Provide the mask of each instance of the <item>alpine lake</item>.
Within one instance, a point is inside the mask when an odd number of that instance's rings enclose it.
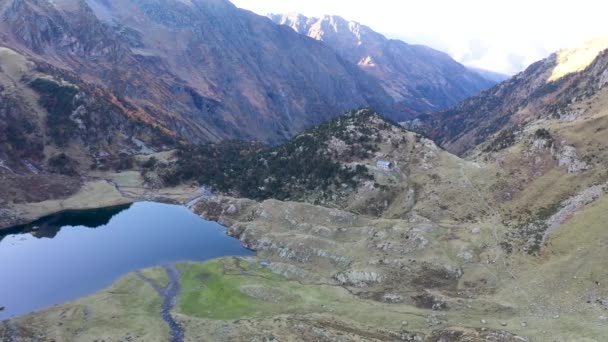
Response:
[[[91,294],[107,287],[121,277],[131,272],[150,267],[172,264],[183,261],[199,262],[226,256],[245,256],[254,254],[240,245],[239,241],[226,235],[224,227],[215,222],[205,221],[183,206],[149,202],[140,202],[133,204],[92,210],[68,211],[42,218],[33,223],[0,231],[0,309],[0,320],[21,316],[50,306],[67,302]]]

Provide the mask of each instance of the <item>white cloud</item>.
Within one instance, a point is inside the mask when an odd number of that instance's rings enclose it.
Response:
[[[608,2],[593,0],[561,1],[533,0],[492,1],[484,0],[414,0],[406,1],[384,0],[364,1],[346,0],[232,0],[237,6],[252,10],[263,15],[269,13],[299,12],[309,16],[319,16],[325,14],[336,14],[362,23],[390,37],[403,39],[409,42],[425,44],[447,52],[463,63],[501,72],[512,73],[519,71],[529,64],[561,48],[575,46],[597,36],[608,34],[608,26],[604,24],[608,11]]]

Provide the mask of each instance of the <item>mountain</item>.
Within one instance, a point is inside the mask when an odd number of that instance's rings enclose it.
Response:
[[[374,124],[376,119],[362,120],[347,126],[355,138],[365,131],[375,148],[357,148],[371,154],[341,161],[347,165],[364,164],[375,179],[359,182],[353,191],[348,185],[342,187],[346,196],[327,196],[337,201],[297,198],[297,202],[275,200],[255,201],[219,196],[199,204],[196,212],[224,223],[245,246],[261,252],[273,271],[304,283],[337,285],[347,288],[349,295],[362,299],[349,302],[358,309],[338,311],[328,303],[331,320],[356,331],[357,326],[369,332],[368,322],[373,321],[375,326],[422,334],[421,341],[472,341],[579,340],[602,341],[607,320],[608,294],[604,285],[608,279],[602,268],[608,258],[606,221],[608,210],[608,141],[605,134],[608,127],[608,39],[597,39],[577,48],[560,51],[518,75],[448,111],[421,118],[420,123],[449,150],[460,153],[460,158],[421,136],[398,128]],[[328,136],[326,149],[348,152],[353,143],[341,136],[339,129]],[[422,316],[407,315],[407,323],[386,323],[379,311],[414,312],[414,306]],[[307,312],[294,319],[326,326]],[[375,301],[380,311],[357,307],[367,301]],[[382,160],[395,162],[391,171],[375,165]],[[397,340],[384,335],[377,340]],[[490,337],[479,334],[493,330]],[[366,312],[359,317],[352,312]]]
[[[299,34],[222,1],[88,0],[0,0],[0,209],[0,229],[64,210],[101,207],[146,200],[183,204],[200,216],[221,223],[228,233],[257,255],[178,264],[176,270],[155,268],[127,275],[109,288],[93,295],[0,323],[0,340],[116,340],[135,340],[290,341],[604,341],[606,334],[608,239],[608,139],[608,39],[598,39],[578,48],[561,51],[531,66],[526,71],[447,110],[423,115],[403,125],[422,131],[417,134],[369,109],[352,110],[339,117],[320,108],[336,97],[327,110],[379,100],[393,117],[401,117],[385,84],[325,43]],[[290,111],[272,111],[276,98],[253,102],[269,89],[286,93]],[[274,142],[294,135],[278,144],[224,140],[236,136]],[[299,128],[325,118],[325,122],[294,133]],[[167,308],[167,291],[178,300]]]
[[[353,21],[348,21],[338,16],[324,16],[320,18],[309,18],[296,13],[282,15],[277,13],[267,16],[278,24],[289,26],[295,31],[325,43],[345,59],[356,65],[362,70],[379,81],[396,102],[397,108],[413,113],[423,113],[441,110],[454,105],[466,98],[488,88],[497,82],[487,79],[458,63],[446,54],[422,45],[411,45],[399,40],[388,39],[370,28]]]
[[[0,45],[10,48],[32,59],[43,60],[54,66],[74,73],[86,81],[102,86],[130,101],[140,110],[156,118],[164,127],[193,142],[238,138],[274,142],[285,139],[311,125],[327,118],[329,114],[364,106],[372,106],[398,117],[404,117],[391,109],[393,100],[375,80],[336,54],[326,46],[273,23],[265,18],[237,8],[225,0],[148,0],[144,1],[62,0],[58,1],[4,0],[0,6],[1,28]]]
[[[237,8],[226,0],[135,0],[119,1],[97,0],[1,0],[0,5],[0,158],[0,191],[7,194],[0,202],[27,203],[68,196],[82,188],[84,179],[105,176],[104,172],[129,170],[134,167],[134,156],[168,150],[182,143],[218,142],[231,139],[254,140],[275,144],[301,133],[313,125],[353,108],[372,107],[389,117],[399,120],[411,117],[411,105],[399,107],[377,78],[345,59],[324,43],[297,33],[268,19]]]
[[[585,211],[600,201],[608,190],[608,176],[604,170],[608,159],[608,147],[604,133],[608,125],[608,86],[608,37],[601,37],[575,48],[559,51],[532,65],[522,73],[446,111],[423,116],[405,125],[423,131],[448,150],[495,169],[493,197],[504,210],[503,221],[508,227],[503,245],[509,251],[523,251],[536,255],[544,253],[553,234],[578,213]],[[590,225],[604,220],[591,210],[587,221]],[[571,228],[582,235],[583,225],[577,225]]]
[[[266,339],[295,340],[508,342],[546,340],[565,341],[578,340],[603,341],[608,304],[606,264],[608,177],[605,167],[608,156],[604,127],[608,127],[605,88],[589,98],[591,107],[576,120],[541,120],[520,131],[504,148],[485,149],[464,159],[447,152],[428,139],[395,125],[370,110],[353,111],[313,128],[281,145],[270,147],[221,143],[190,151],[150,168],[150,174],[175,168],[187,184],[202,179],[228,190],[206,196],[191,208],[196,214],[227,226],[227,232],[258,255],[244,258],[223,258],[204,263],[179,263],[180,300],[169,314],[176,316],[188,339],[235,340]],[[95,295],[11,320],[0,327],[0,335],[26,340],[39,336],[76,340],[81,336],[98,336],[100,330],[110,339],[136,335],[145,340],[169,339],[169,332],[160,315],[162,302],[145,279],[133,273]],[[594,152],[585,170],[571,168],[565,156],[558,156],[563,145],[574,146],[581,156]],[[339,170],[363,170],[355,173],[324,172],[301,165],[328,159],[338,164]],[[161,268],[140,272],[162,284],[169,278]],[[92,317],[114,316],[116,320],[82,320],[86,313]],[[386,168],[377,162],[390,160],[392,167]],[[137,188],[137,183],[129,182],[125,189]],[[227,164],[233,157],[244,163]],[[225,161],[222,151],[232,151]],[[150,327],[164,327],[150,334]]]
[[[608,38],[598,38],[576,48],[559,51],[545,59],[533,64],[521,73],[487,90],[464,101],[456,107],[433,114],[420,116],[413,125],[422,124],[427,134],[449,150],[458,154],[470,152],[497,133],[532,125],[540,120],[555,124],[567,122],[582,118],[586,110],[581,103],[592,99],[599,102],[608,76],[605,71],[608,66]]]
[[[36,338],[77,340],[83,336],[98,336],[100,331],[111,341],[130,335],[142,340],[170,339],[169,327],[161,319],[163,298],[154,292],[149,283],[180,282],[178,301],[169,313],[179,321],[187,340],[271,340],[434,341],[604,341],[608,300],[606,271],[608,230],[604,229],[608,211],[608,142],[605,138],[608,119],[604,53],[585,48],[586,53],[563,53],[549,78],[558,80],[570,77],[595,85],[592,90],[574,81],[558,89],[573,113],[547,117],[532,115],[527,123],[514,128],[507,124],[472,148],[464,158],[448,152],[429,139],[396,125],[371,110],[355,110],[313,128],[277,146],[228,142],[182,147],[175,154],[157,153],[142,165],[143,178],[133,172],[104,176],[117,181],[116,187],[136,199],[149,198],[187,203],[199,193],[179,197],[180,185],[156,192],[145,184],[151,179],[175,180],[191,191],[203,183],[212,185],[216,192],[204,196],[190,208],[201,217],[219,222],[244,246],[257,252],[257,256],[219,259],[204,263],[180,263],[177,280],[158,268],[128,275],[111,287],[92,296],[10,320],[0,326],[0,338],[25,341]]]

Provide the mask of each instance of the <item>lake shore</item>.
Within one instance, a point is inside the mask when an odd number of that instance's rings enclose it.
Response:
[[[0,208],[0,231],[20,225],[28,224],[46,216],[60,213],[65,211],[95,209],[122,205],[142,201],[151,201],[167,203],[185,204],[206,194],[206,190],[192,186],[181,186],[170,188],[155,189],[146,187],[138,172],[125,172],[121,173],[99,175],[85,182],[75,194],[65,198],[47,200],[40,202],[12,204],[5,208]]]

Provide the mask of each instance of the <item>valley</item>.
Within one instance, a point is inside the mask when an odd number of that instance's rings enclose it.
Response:
[[[366,110],[351,112],[304,134],[318,148],[342,163],[365,166],[373,181],[355,177],[355,187],[330,184],[308,192],[288,187],[285,199],[247,199],[230,196],[230,186],[221,194],[211,194],[192,206],[192,210],[203,218],[219,222],[245,247],[256,251],[256,257],[219,259],[208,263],[178,263],[180,292],[172,315],[183,331],[183,340],[226,340],[277,339],[449,341],[600,340],[606,330],[602,262],[605,257],[602,246],[606,233],[601,224],[606,189],[601,186],[589,197],[572,189],[574,180],[583,185],[603,176],[587,172],[568,176],[568,186],[554,187],[553,191],[572,194],[577,200],[565,201],[552,212],[568,211],[566,218],[557,220],[545,215],[547,222],[559,222],[535,249],[527,249],[528,235],[512,235],[514,222],[521,222],[525,214],[538,219],[534,211],[521,210],[521,204],[530,203],[533,187],[514,194],[501,183],[503,170],[490,160],[464,160],[445,151],[426,138],[384,121],[378,114]],[[163,298],[149,280],[167,285],[164,269],[147,276],[130,275],[101,293],[9,321],[4,334],[16,329],[19,337],[43,336],[48,339],[86,340],[104,330],[105,340],[168,340],[169,329],[153,338],[137,328],[160,318]],[[570,167],[556,160],[545,166],[552,168],[533,182],[554,182],[557,174],[567,175]],[[146,305],[154,297],[157,305],[140,309],[137,320],[124,319],[122,305]],[[171,167],[177,160],[169,159],[146,171],[147,177]],[[369,137],[368,153],[352,155],[350,149],[361,150],[359,135]],[[375,166],[378,159],[392,160],[394,167],[388,171]],[[113,321],[99,321],[108,310],[115,312]],[[192,195],[173,199],[184,204],[196,196]],[[552,202],[549,196],[544,203],[535,198],[537,208]],[[118,304],[106,301],[122,293]],[[255,152],[258,158],[268,158],[267,152]],[[130,189],[123,179],[123,191]],[[574,238],[584,228],[584,236]],[[55,328],[57,320],[65,323]],[[136,179],[132,172],[124,175]],[[277,164],[279,169],[290,164]]]
[[[0,278],[0,341],[406,341],[435,342],[604,341],[608,335],[607,215],[608,211],[608,39],[602,38],[557,52],[498,84],[434,49],[389,38],[360,23],[330,15],[314,18],[294,13],[260,16],[222,0],[39,0],[0,0]]]

